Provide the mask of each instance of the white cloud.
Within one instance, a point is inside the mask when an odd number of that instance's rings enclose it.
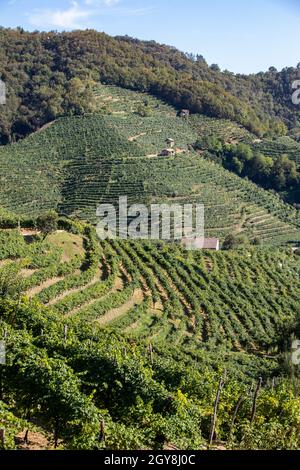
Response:
[[[132,9],[118,6],[123,0],[88,0],[76,1],[74,0],[70,2],[70,6],[64,9],[53,9],[49,8],[43,9],[37,9],[27,15],[29,23],[36,28],[45,30],[50,29],[66,30],[79,29],[92,28],[95,18],[106,15],[125,16],[138,16],[143,15],[149,12],[152,8],[142,8]]]
[[[71,29],[79,29],[83,27],[82,20],[86,20],[94,15],[94,11],[88,10],[79,6],[77,2],[72,2],[72,5],[68,8],[64,10],[56,9],[58,10],[52,10],[48,9],[38,10],[29,15],[29,20],[30,24],[38,28],[48,28]]]

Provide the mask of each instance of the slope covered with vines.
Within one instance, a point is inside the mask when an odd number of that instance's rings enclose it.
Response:
[[[177,117],[175,109],[148,95],[136,93],[113,87],[99,86],[95,90],[99,113],[83,117],[61,118],[45,129],[16,144],[0,148],[0,166],[1,172],[0,205],[19,214],[36,215],[41,211],[55,208],[62,214],[75,216],[94,222],[97,206],[101,203],[117,203],[119,196],[127,195],[129,203],[142,202],[148,204],[161,202],[174,203],[187,203],[198,202],[205,205],[207,235],[223,238],[230,233],[244,233],[251,239],[259,238],[266,244],[296,243],[300,240],[299,225],[299,214],[292,206],[283,203],[279,196],[263,190],[210,162],[191,149],[199,134],[215,133],[228,141],[254,141],[254,137],[236,124],[197,116],[186,119]],[[163,157],[159,155],[166,145],[166,139],[171,137],[175,140],[176,156]]]
[[[25,445],[24,437],[28,429],[30,439],[43,437],[46,448],[107,448],[111,449],[150,448],[159,449],[171,442],[182,449],[206,448],[217,385],[221,375],[227,372],[218,420],[217,435],[228,448],[295,448],[299,446],[298,399],[279,371],[280,347],[286,329],[299,314],[300,276],[298,256],[289,249],[249,248],[228,252],[186,251],[174,244],[117,240],[99,241],[93,227],[63,218],[59,222],[59,231],[44,239],[36,230],[10,228],[0,231],[0,336],[6,340],[7,364],[0,366],[0,422],[7,431],[6,449]],[[254,390],[258,376],[264,379],[258,403],[256,420],[250,424]],[[232,421],[237,402],[242,394],[245,398],[237,417]],[[105,422],[105,439],[102,433],[103,426]],[[40,428],[33,424],[38,419]]]

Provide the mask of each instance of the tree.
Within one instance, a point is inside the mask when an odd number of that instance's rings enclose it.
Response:
[[[211,70],[218,72],[222,71],[221,70],[218,64],[213,64],[210,66]]]
[[[278,121],[274,123],[273,129],[275,136],[284,136],[288,134],[288,129],[286,125],[282,121]]]
[[[147,101],[144,101],[144,103],[141,103],[138,105],[136,113],[140,116],[143,117],[150,117],[152,113],[152,110]]]
[[[249,242],[248,238],[244,235],[237,235],[229,234],[225,239],[223,245],[223,249],[226,250],[230,250],[239,248],[248,244],[249,244]]]
[[[14,298],[15,297],[19,297],[21,290],[21,278],[19,273],[23,263],[17,264],[10,264],[2,269],[0,271],[0,298],[10,297]]]
[[[233,157],[231,162],[232,168],[233,171],[239,175],[241,175],[243,173],[244,169],[244,165],[243,161],[238,158],[239,157]]]
[[[56,231],[58,227],[58,214],[54,211],[49,211],[49,212],[38,217],[36,221],[36,227],[43,233],[44,237],[44,239],[50,234]]]
[[[287,187],[291,187],[298,184],[299,180],[299,174],[295,162],[289,160],[288,155],[283,155],[276,159],[274,164],[272,173],[272,177],[274,184],[275,189],[279,190],[283,190],[287,188]]]
[[[273,187],[271,182],[270,177],[274,164],[274,160],[270,157],[266,157],[260,153],[255,153],[250,166],[249,164],[248,176],[258,183],[263,185],[265,187],[269,187],[267,186]]]
[[[89,112],[93,111],[95,106],[95,97],[92,89],[92,85],[90,81],[85,80],[75,77],[70,80],[67,84],[66,89],[64,108],[65,108],[66,114],[79,115]]]

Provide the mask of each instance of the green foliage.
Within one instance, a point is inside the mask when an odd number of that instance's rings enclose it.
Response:
[[[230,250],[240,248],[250,243],[246,236],[240,235],[228,235],[225,239],[223,243],[223,249],[228,250]]]
[[[91,30],[66,33],[28,33],[23,30],[11,30],[2,28],[0,32],[2,78],[6,83],[8,91],[7,105],[1,116],[0,127],[1,143],[6,143],[24,136],[56,118],[66,114],[76,115],[86,113],[94,109],[94,98],[91,92],[92,84],[98,81],[144,92],[149,92],[179,108],[184,108],[213,117],[234,120],[258,135],[269,134],[285,135],[287,131],[284,121],[291,127],[298,127],[294,124],[299,120],[299,111],[292,105],[290,85],[297,77],[297,69],[291,68],[280,73],[271,72],[247,77],[224,73],[216,66],[209,67],[204,60],[196,60],[175,49],[152,42],[143,42],[127,37],[111,37]],[[17,58],[22,56],[22,62]]]
[[[0,423],[1,429],[5,429],[5,442],[4,446],[0,441],[0,450],[13,450],[17,449],[17,446],[15,440],[16,435],[20,434],[20,432],[24,432],[24,435],[27,429],[34,432],[39,431],[41,434],[42,430],[38,428],[28,421],[17,416],[13,412],[13,407],[10,409],[4,402],[0,400]]]
[[[68,449],[162,449],[167,441],[181,449],[200,449],[206,447],[218,382],[226,367],[227,377],[219,405],[216,435],[229,448],[295,449],[299,447],[299,399],[290,380],[277,377],[274,388],[270,379],[281,370],[278,353],[284,325],[293,323],[297,310],[299,295],[299,263],[290,250],[255,248],[249,245],[240,250],[216,252],[187,252],[178,246],[161,243],[113,240],[99,243],[94,229],[84,224],[65,220],[59,222],[85,237],[85,255],[84,268],[76,283],[71,270],[78,262],[61,263],[61,251],[38,239],[28,246],[26,266],[35,266],[36,271],[21,282],[21,286],[41,286],[33,298],[19,297],[15,299],[12,291],[2,295],[0,305],[0,338],[5,337],[7,357],[6,365],[0,368],[0,393],[5,411],[0,407],[0,416],[8,433],[6,448],[14,448],[13,436],[38,422],[51,434],[54,447]],[[0,273],[6,273],[7,285],[12,288],[18,272],[23,276],[19,259],[0,267]],[[261,374],[264,378],[254,422],[250,426],[251,412],[256,379]],[[125,307],[138,288],[144,294],[141,303]],[[52,279],[58,272],[63,278],[48,288],[40,279]],[[232,421],[237,401],[241,395],[245,396],[233,426]],[[101,271],[101,278],[88,281],[84,274],[91,269],[93,273]],[[105,424],[105,437],[100,432],[102,420]]]
[[[138,105],[136,113],[141,117],[146,118],[144,117],[149,117],[152,115],[152,111],[149,105],[148,101],[141,103]]]
[[[52,211],[45,214],[41,215],[37,217],[36,222],[37,229],[41,231],[45,237],[50,234],[56,231],[58,226],[58,216],[56,212]]]
[[[10,231],[0,231],[0,259],[3,260],[7,258],[13,259],[26,256],[27,251],[27,247],[23,237],[18,230],[12,230]]]
[[[300,179],[300,175],[295,162],[289,159],[287,155],[281,155],[274,159],[263,154],[253,150],[250,145],[242,143],[235,145],[225,144],[215,137],[209,137],[203,140],[198,140],[195,145],[195,149],[202,149],[207,150],[215,156],[214,160],[221,164],[226,168],[243,177],[247,177],[256,183],[267,189],[274,189],[278,191],[288,190],[292,191],[299,187]]]
[[[22,283],[21,279],[19,275],[20,268],[22,267],[22,263],[17,264],[9,263],[8,265],[3,267],[0,271],[0,296],[4,298],[7,297],[15,297],[19,296],[22,288]]]
[[[71,368],[62,360],[53,358],[48,358],[46,354],[33,347],[22,351],[22,343],[10,345],[11,350],[10,363],[5,378],[9,387],[12,391],[17,406],[38,417],[52,430],[54,435],[55,447],[58,447],[58,439],[61,438],[68,442],[69,448],[75,448],[80,449],[89,448],[94,441],[98,430],[98,412],[89,399],[80,390],[80,381],[74,374]],[[22,393],[18,393],[19,388],[23,389]],[[16,349],[21,347],[21,351]]]

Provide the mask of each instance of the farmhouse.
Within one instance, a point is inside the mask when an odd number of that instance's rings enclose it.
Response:
[[[198,238],[194,237],[196,238],[183,238],[181,244],[186,248],[192,250],[197,250],[204,249],[218,251],[220,250],[220,243],[219,239],[215,238]]]
[[[190,114],[190,111],[186,109],[183,109],[178,113],[179,117],[188,118]]]
[[[160,156],[174,156],[176,155],[176,151],[174,148],[175,143],[174,139],[170,138],[169,137],[166,141],[167,147],[161,151]]]
[[[175,143],[174,139],[171,138],[167,138],[166,141],[167,147],[170,148],[174,148]]]

